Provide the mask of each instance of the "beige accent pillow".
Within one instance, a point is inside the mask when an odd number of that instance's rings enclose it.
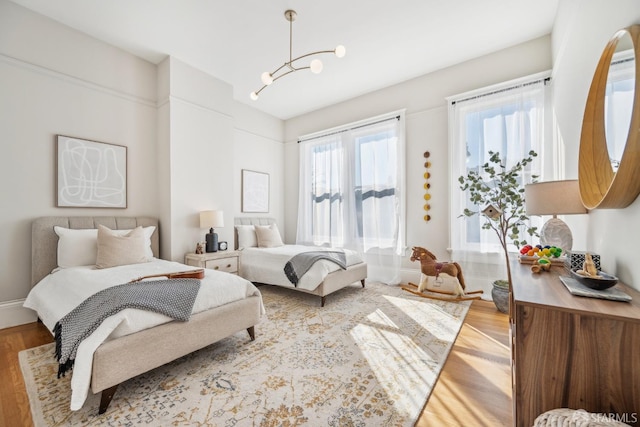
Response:
[[[145,234],[141,225],[126,234],[112,230],[102,225],[98,225],[97,244],[97,251],[96,268],[100,269],[118,266],[148,262],[149,260],[146,254],[145,247]]]
[[[278,229],[275,223],[268,226],[263,226],[255,225],[255,231],[257,239],[258,247],[263,248],[279,247],[284,245],[282,240]]]

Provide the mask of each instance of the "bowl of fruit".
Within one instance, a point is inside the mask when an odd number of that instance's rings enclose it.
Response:
[[[549,267],[552,265],[564,265],[563,249],[555,246],[543,246],[539,244],[534,246],[527,244],[520,249],[519,262],[527,264],[545,264],[544,266]]]

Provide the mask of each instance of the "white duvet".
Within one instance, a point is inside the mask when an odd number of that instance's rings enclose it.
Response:
[[[268,248],[247,247],[240,251],[240,274],[245,278],[253,282],[276,285],[293,288],[295,287],[307,290],[314,290],[325,279],[328,274],[342,268],[333,262],[326,260],[319,260],[302,276],[296,286],[291,283],[284,272],[284,266],[294,255],[304,252],[325,250],[330,251],[345,251],[347,267],[364,261],[357,252],[345,249],[336,249],[297,245],[285,245],[280,247]]]
[[[180,263],[156,259],[151,262],[96,270],[93,266],[76,267],[58,270],[44,278],[31,290],[24,303],[25,307],[35,310],[46,327],[52,332],[57,321],[90,296],[103,289],[128,282],[141,276],[198,269]],[[102,342],[169,322],[173,319],[158,313],[136,309],[126,309],[104,320],[98,329],[79,345],[72,373],[71,386],[72,390],[71,403],[71,410],[77,410],[81,408],[88,394],[92,367],[93,353]],[[250,282],[240,277],[227,273],[205,269],[205,275],[192,310],[193,314],[255,295],[260,295],[259,290]]]

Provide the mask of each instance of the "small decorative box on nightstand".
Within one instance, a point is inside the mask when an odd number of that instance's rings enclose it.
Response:
[[[239,253],[236,251],[219,251],[216,252],[200,254],[190,253],[185,256],[184,263],[188,265],[198,267],[227,272],[234,274],[238,274],[238,263]]]

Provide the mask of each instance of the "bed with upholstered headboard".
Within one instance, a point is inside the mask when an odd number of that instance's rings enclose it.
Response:
[[[325,304],[326,296],[332,293],[358,282],[364,289],[367,275],[367,265],[356,252],[343,249],[339,251],[346,253],[346,268],[342,269],[330,261],[320,260],[314,264],[300,279],[299,283],[293,284],[287,274],[283,272],[283,268],[292,257],[303,252],[314,252],[320,250],[332,251],[333,249],[308,246],[283,244],[275,219],[264,217],[239,217],[234,219],[234,248],[240,252],[240,262],[239,271],[241,276],[255,283],[280,286],[315,295],[321,296],[321,307]],[[261,240],[266,240],[267,244],[264,248]],[[254,241],[254,235],[257,231]]]
[[[237,276],[206,269],[199,292],[202,293],[205,283],[230,280],[231,286],[236,286],[240,283],[247,286],[246,297],[193,313],[188,322],[170,321],[129,334],[102,342],[94,352],[89,385],[94,393],[102,392],[100,414],[106,410],[119,384],[129,379],[246,329],[253,341],[255,334],[254,326],[259,322],[264,312],[260,293],[251,283]],[[85,230],[97,228],[99,224],[114,230],[129,230],[138,227],[155,227],[149,244],[154,257],[159,258],[159,220],[148,217],[122,217],[112,216],[90,217],[58,217],[37,218],[32,224],[32,293],[42,283],[59,273],[50,274],[57,266],[59,236],[54,230],[55,226],[73,230]],[[194,268],[185,265],[154,259],[154,262],[174,264],[186,270]],[[156,264],[150,262],[141,266],[149,268]],[[112,269],[115,276],[118,268],[129,268],[125,266]]]

